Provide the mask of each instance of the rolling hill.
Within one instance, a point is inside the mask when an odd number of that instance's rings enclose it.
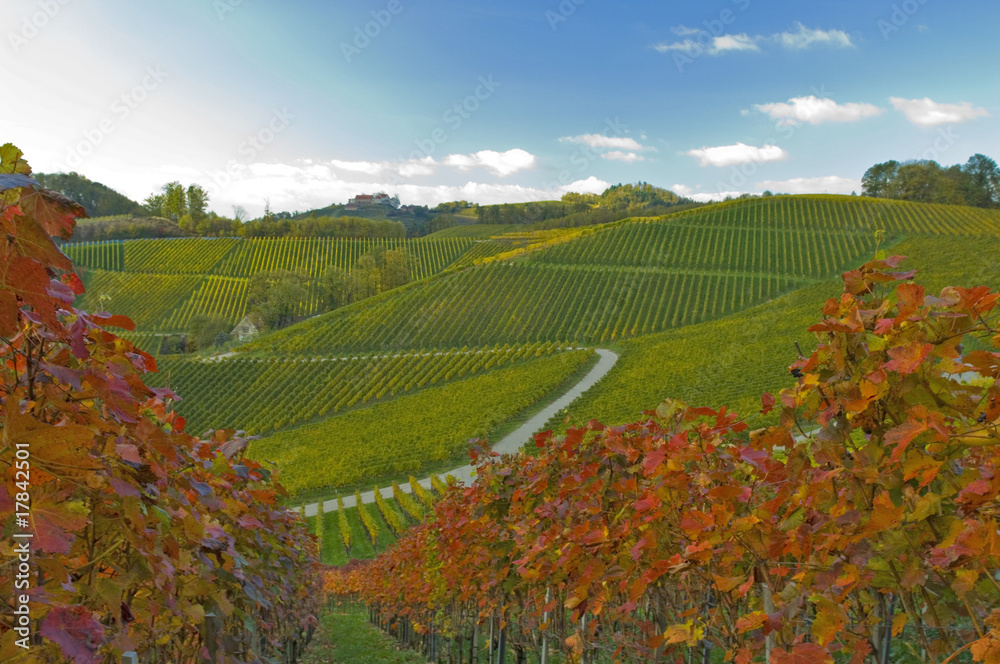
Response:
[[[823,301],[840,293],[839,274],[871,258],[879,248],[907,255],[934,289],[950,283],[996,285],[1000,280],[1000,212],[839,196],[784,196],[727,202],[654,218],[625,220],[583,229],[496,235],[497,228],[471,228],[404,243],[422,258],[416,282],[262,337],[237,349],[237,356],[215,364],[187,358],[162,358],[160,378],[199,405],[176,405],[196,429],[231,426],[262,434],[252,453],[282,463],[294,492],[310,496],[353,483],[393,479],[460,452],[470,436],[488,436],[506,421],[549,396],[587,362],[590,352],[565,350],[610,345],[622,356],[618,365],[567,413],[569,423],[598,419],[608,424],[631,421],[669,396],[711,406],[725,405],[752,416],[759,408],[759,393],[787,385],[787,366],[814,341],[804,330],[818,318]],[[329,260],[348,268],[366,249],[364,242],[343,240],[168,240],[78,246],[74,259],[86,266],[90,299],[111,292],[113,309],[135,316],[142,331],[178,329],[197,311],[223,311],[234,320],[245,308],[240,290],[254,270],[298,268],[315,276]]]

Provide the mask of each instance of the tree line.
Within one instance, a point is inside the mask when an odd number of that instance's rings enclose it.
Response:
[[[994,160],[982,154],[975,154],[963,165],[942,166],[935,161],[927,160],[900,162],[893,160],[874,165],[864,175],[862,181],[864,196],[920,202],[991,208],[1000,208],[1000,169]]]
[[[550,201],[482,206],[476,208],[479,223],[508,225],[519,224],[531,224],[540,229],[571,227],[604,223],[633,216],[656,216],[674,211],[676,207],[696,205],[694,201],[682,197],[670,191],[642,182],[634,184],[617,184],[598,194],[585,194],[570,192],[563,195],[560,201]]]

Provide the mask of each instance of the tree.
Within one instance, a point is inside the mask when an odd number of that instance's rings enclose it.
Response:
[[[146,214],[153,217],[165,217],[165,196],[162,194],[152,194],[145,199],[143,204]]]
[[[893,192],[892,185],[895,179],[900,164],[894,160],[875,165],[867,170],[862,179],[862,196],[881,198],[893,198]]]
[[[233,205],[233,218],[238,222],[242,223],[248,220],[249,215],[247,211],[243,206],[239,205]]]
[[[205,314],[197,314],[191,318],[188,327],[188,351],[203,350],[215,345],[221,334],[223,338],[223,344],[228,338],[227,334],[231,327],[226,319],[220,316]]]
[[[191,184],[187,190],[187,209],[188,213],[196,223],[202,221],[205,217],[209,196],[207,192],[200,186],[196,184]]]
[[[976,154],[962,167],[962,171],[967,177],[965,185],[965,195],[969,205],[991,208],[1000,207],[1000,169],[994,160],[981,154]]]
[[[332,266],[328,266],[319,280],[318,286],[326,309],[334,309],[346,306],[356,301],[360,288],[357,277],[346,270]]]
[[[357,281],[356,301],[368,298],[378,294],[383,291],[382,282],[382,274],[377,264],[375,257],[371,255],[365,255],[360,258],[351,271]]]
[[[178,220],[187,213],[187,205],[185,189],[180,183],[175,181],[164,185],[163,190],[164,201],[163,202],[163,212],[165,216],[173,220]]]
[[[278,329],[287,326],[299,312],[308,296],[308,275],[284,270],[260,273],[251,278],[248,290],[248,300],[251,310],[260,314],[269,328]]]

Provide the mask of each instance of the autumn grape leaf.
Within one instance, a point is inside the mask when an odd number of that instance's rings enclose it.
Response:
[[[71,237],[75,226],[75,218],[87,218],[85,210],[79,203],[57,192],[41,188],[28,190],[22,197],[18,204],[26,215],[34,218],[50,236],[57,236],[67,240]]]
[[[906,375],[914,373],[933,350],[932,344],[926,344],[920,345],[910,344],[903,346],[899,346],[889,349],[888,354],[893,359],[884,365],[884,369],[890,371],[894,371],[902,375]]]
[[[16,188],[27,187],[33,185],[38,185],[38,182],[25,173],[14,173],[12,174],[0,174],[0,192]]]
[[[31,169],[27,162],[23,159],[23,153],[10,142],[0,146],[0,173],[7,174],[23,174],[28,175],[31,173]]]
[[[96,654],[104,635],[105,628],[101,623],[94,619],[90,611],[80,605],[72,607],[57,607],[50,611],[41,622],[40,634],[59,645],[64,656],[70,659],[77,664],[96,664],[97,660]]]
[[[728,592],[739,586],[745,581],[745,577],[740,576],[734,577],[724,577],[712,574],[716,588],[721,592]]]
[[[1000,634],[994,631],[973,643],[970,649],[972,655],[975,661],[985,664],[1000,664]]]
[[[916,437],[927,430],[927,426],[925,423],[915,422],[911,420],[904,423],[892,429],[885,434],[884,441],[887,447],[892,448],[891,463],[898,463],[909,445]]]
[[[677,624],[667,627],[663,635],[666,643],[669,644],[684,643],[692,647],[698,644],[704,636],[704,628],[695,626],[693,621],[689,621],[683,624]]]
[[[755,611],[738,619],[735,626],[738,634],[742,634],[749,631],[759,629],[767,622],[768,618],[767,614],[763,611]]]
[[[817,644],[811,643],[794,645],[790,652],[781,649],[777,649],[772,652],[771,660],[771,664],[833,664],[833,658],[826,649]]]
[[[829,600],[823,600],[817,608],[817,613],[812,626],[812,633],[816,638],[821,646],[825,646],[832,642],[839,632],[844,628],[845,622],[845,616],[843,610],[833,602]]]
[[[903,507],[895,507],[888,492],[884,491],[876,496],[873,501],[873,508],[869,522],[864,531],[866,535],[869,535],[891,529],[898,526],[902,519]]]

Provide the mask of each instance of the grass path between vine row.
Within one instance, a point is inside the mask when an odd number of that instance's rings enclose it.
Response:
[[[513,432],[491,446],[492,450],[501,454],[512,454],[520,450],[526,442],[531,440],[532,435],[560,411],[568,407],[598,382],[618,363],[619,355],[607,349],[594,349],[599,356],[598,362],[579,382],[525,422]],[[467,485],[474,481],[474,468],[470,465],[466,465],[440,474],[453,476],[457,480]],[[305,505],[305,516],[316,516],[318,509],[318,502]],[[362,503],[369,504],[375,501],[374,491],[361,492]],[[336,499],[323,502],[325,512],[337,511],[338,507]],[[342,500],[345,508],[356,507],[354,495],[345,495]],[[379,489],[384,498],[392,498],[392,486]],[[431,488],[430,477],[420,480],[419,484],[430,491]],[[407,493],[412,493],[412,488],[408,482],[400,484],[400,488]]]

